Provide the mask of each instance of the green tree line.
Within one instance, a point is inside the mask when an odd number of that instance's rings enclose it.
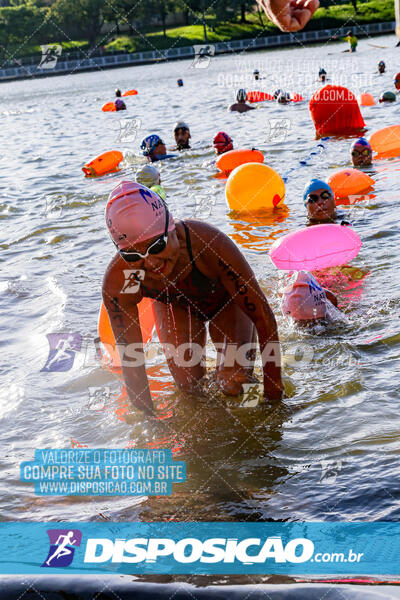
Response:
[[[210,0],[20,0],[0,0],[0,58],[2,63],[12,58],[27,55],[26,48],[45,43],[62,43],[67,47],[75,40],[85,40],[92,51],[98,46],[104,46],[123,31],[127,35],[140,38],[141,43],[150,30],[162,29],[163,35],[167,36],[167,20],[169,16],[180,13],[184,25],[201,25],[203,29],[203,38],[207,42],[207,31],[212,30],[221,23],[246,23],[250,14],[260,29],[268,26],[268,19],[254,0],[214,0],[210,5]],[[320,0],[323,7],[336,6],[343,2],[352,3],[356,12],[358,5],[372,0]],[[104,23],[110,23],[112,30],[107,34],[101,34]]]

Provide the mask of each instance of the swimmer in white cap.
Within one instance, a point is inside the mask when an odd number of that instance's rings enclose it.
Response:
[[[190,149],[189,141],[191,137],[189,126],[183,121],[178,121],[174,126],[173,131],[175,139],[176,145],[175,150],[179,150]]]
[[[236,102],[228,107],[228,111],[233,112],[237,112],[241,113],[249,111],[255,109],[255,107],[251,106],[246,103],[247,94],[245,89],[239,89],[236,95]]]
[[[295,281],[284,289],[283,296],[282,310],[283,314],[291,317],[299,326],[306,326],[328,318],[330,304],[337,308],[337,299],[334,294],[320,285],[310,272],[304,271],[299,271],[296,275]]]
[[[161,177],[159,172],[157,168],[152,165],[148,164],[145,165],[136,173],[135,178],[136,182],[150,189],[155,192],[164,200],[166,199],[166,193],[165,189],[161,185]]]

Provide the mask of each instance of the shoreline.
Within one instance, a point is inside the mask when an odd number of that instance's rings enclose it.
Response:
[[[30,79],[116,68],[136,66],[187,59],[194,59],[196,55],[193,46],[185,46],[161,50],[139,52],[74,60],[58,61],[53,69],[38,69],[38,65],[29,65],[0,69],[0,83],[24,79]],[[207,45],[215,49],[215,55],[234,53],[241,53],[249,51],[314,43],[328,40],[334,37],[339,38],[345,37],[348,31],[360,38],[385,34],[395,33],[396,22],[382,22],[361,26],[345,27],[337,29],[326,29],[288,33],[283,33],[264,37],[236,40]]]

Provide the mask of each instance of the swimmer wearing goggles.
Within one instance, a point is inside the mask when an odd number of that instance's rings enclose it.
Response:
[[[327,183],[318,179],[311,179],[305,187],[303,194],[303,202],[307,209],[307,214],[310,224],[329,223],[335,222],[336,216],[336,208],[333,191]]]
[[[276,404],[281,401],[283,393],[280,364],[280,350],[276,321],[268,302],[244,256],[228,236],[209,223],[195,220],[174,220],[162,199],[149,189],[133,181],[122,181],[110,194],[106,209],[106,223],[112,240],[118,250],[108,267],[103,280],[103,299],[121,356],[122,370],[128,396],[133,406],[147,412],[154,411],[144,361],[129,359],[128,344],[142,345],[138,306],[143,297],[154,299],[153,311],[160,342],[164,348],[174,348],[175,352],[166,356],[169,368],[177,386],[190,393],[204,393],[198,383],[206,373],[205,360],[208,332],[219,354],[215,378],[216,384],[225,395],[237,396],[243,392],[243,384],[258,382],[253,375],[254,360],[253,351],[243,364],[240,352],[232,356],[225,353],[235,345],[238,349],[258,343],[262,355],[264,349],[273,348],[273,359],[263,361],[264,397],[267,402]],[[192,358],[179,359],[181,345],[191,348]],[[130,291],[126,291],[127,276],[133,280]],[[133,270],[128,270],[131,263],[135,263]]]
[[[353,165],[357,167],[370,166],[372,163],[372,149],[368,141],[364,138],[358,138],[352,145],[350,150],[351,154],[351,160]]]

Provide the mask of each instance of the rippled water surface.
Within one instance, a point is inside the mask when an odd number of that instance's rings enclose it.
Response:
[[[268,92],[280,87],[311,97],[319,67],[324,66],[332,82],[347,84],[355,93],[368,88],[375,96],[392,87],[393,76],[399,69],[394,35],[371,40],[379,49],[362,40],[357,54],[342,53],[344,43],[213,58],[208,69],[191,68],[188,61],[1,84],[0,124],[5,141],[1,150],[2,198],[0,202],[1,231],[0,330],[0,426],[1,454],[0,513],[2,520],[150,520],[154,519],[197,520],[391,520],[400,518],[399,469],[400,427],[399,404],[399,265],[398,189],[400,162],[396,159],[376,162],[370,172],[376,181],[374,195],[342,209],[363,240],[362,250],[349,269],[322,275],[338,296],[345,318],[325,331],[298,332],[283,318],[279,308],[283,278],[270,263],[267,252],[274,239],[306,223],[301,191],[309,176],[328,177],[335,169],[349,165],[349,139],[329,139],[322,152],[302,166],[298,165],[317,145],[306,102],[282,108],[268,103],[245,115],[227,113],[235,88],[257,89],[250,76],[255,67],[266,77],[258,88]],[[127,423],[120,379],[100,366],[94,351],[102,276],[114,250],[104,227],[104,209],[108,192],[123,177],[133,177],[138,161],[138,146],[143,136],[156,131],[172,146],[172,124],[180,118],[190,122],[193,149],[159,166],[172,214],[181,218],[196,216],[214,223],[235,240],[249,261],[277,315],[285,363],[286,409],[272,413],[261,406],[252,407],[216,394],[211,379],[208,399],[187,398],[177,392],[163,358],[157,355],[148,362],[152,389],[158,405],[157,421],[145,420],[139,413]],[[188,482],[175,486],[174,495],[164,498],[118,498],[36,497],[32,486],[19,482],[19,462],[32,459],[35,448],[79,446],[95,448],[157,447],[173,449],[175,458],[187,461]],[[273,215],[243,219],[229,214],[224,197],[224,181],[213,178],[211,140],[218,129],[230,132],[236,147],[257,147],[266,153],[265,162],[288,177],[285,205]],[[73,369],[64,373],[41,373],[48,354],[47,333],[80,332],[87,352],[77,355]],[[125,171],[95,179],[85,179],[80,169],[87,160],[111,148],[126,152]],[[369,132],[399,122],[400,104],[362,109]],[[100,106],[112,98],[114,87],[139,89],[139,96],[127,98],[127,115],[101,113]],[[270,141],[268,120],[282,117],[291,120],[286,141]],[[88,399],[92,387],[110,388],[111,398],[104,410],[91,410]],[[136,139],[119,140],[120,118],[136,117],[140,126]],[[374,72],[380,59],[386,61],[388,72],[380,77]],[[177,89],[176,78],[183,77],[185,86]]]

